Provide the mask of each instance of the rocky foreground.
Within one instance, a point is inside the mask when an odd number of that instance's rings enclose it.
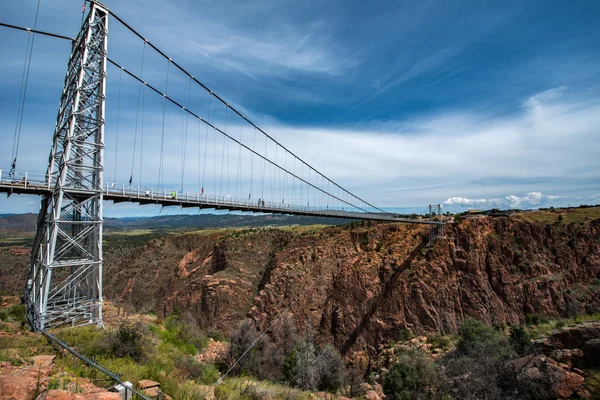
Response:
[[[9,400],[122,400],[119,394],[109,392],[105,389],[97,387],[87,379],[75,376],[58,370],[54,364],[55,355],[39,355],[23,361],[23,365],[14,366],[7,362],[0,362],[0,399]],[[59,385],[60,389],[52,388]]]

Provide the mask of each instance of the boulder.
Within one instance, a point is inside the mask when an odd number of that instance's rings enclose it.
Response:
[[[566,364],[571,369],[575,360],[576,361],[583,359],[583,351],[580,349],[558,349],[551,352],[551,358],[560,363]]]
[[[143,379],[139,381],[138,382],[138,387],[141,389],[148,389],[156,387],[160,387],[160,383],[147,379]]]
[[[3,400],[30,400],[35,397],[36,389],[38,386],[38,380],[32,377],[24,376],[0,376],[0,398]]]
[[[51,390],[47,393],[46,400],[76,400],[83,399],[83,395],[81,395],[70,392],[63,390]]]
[[[48,368],[52,366],[56,357],[55,355],[40,355],[32,357],[32,359],[34,366],[42,368]]]
[[[84,399],[87,400],[122,400],[120,395],[116,393],[106,392],[99,392],[97,393],[92,393],[85,395]]]
[[[367,400],[381,400],[381,398],[376,391],[372,390],[371,390],[366,393],[365,398]]]
[[[512,361],[508,363],[509,368],[516,374],[517,379],[521,384],[523,390],[535,390],[538,398],[567,399],[576,393],[581,396],[585,390],[583,386],[585,380],[583,376],[574,372],[569,371],[568,365],[559,363],[543,355],[528,355]]]
[[[171,400],[171,397],[166,394],[165,393],[160,391],[160,388],[155,386],[147,389],[143,390],[143,394],[144,394],[153,399],[156,398],[158,399],[160,394],[160,399],[167,400]]]
[[[597,338],[586,341],[583,347],[583,354],[584,360],[587,365],[591,367],[600,366],[600,338]]]
[[[120,395],[116,393],[112,393],[105,391],[100,392],[83,394],[70,392],[63,390],[51,390],[47,393],[46,400],[122,400]]]
[[[590,322],[588,323],[584,323],[571,327],[567,327],[553,333],[549,338],[550,341],[554,343],[560,344],[562,348],[570,349],[577,348],[582,349],[585,343],[590,340],[600,338],[600,322]]]

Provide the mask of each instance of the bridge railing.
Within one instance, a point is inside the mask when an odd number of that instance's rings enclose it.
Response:
[[[336,217],[347,215],[352,216],[359,214],[368,214],[364,212],[340,210],[326,206],[317,207],[303,206],[281,202],[253,199],[242,199],[234,197],[193,193],[186,192],[184,193],[149,187],[130,186],[123,184],[119,185],[106,183],[103,191],[105,196],[130,198],[137,199],[144,201],[157,201],[187,205],[197,204],[200,206],[210,206],[249,209],[256,211],[263,210],[268,213],[273,211],[285,213],[289,212],[300,213],[311,213]]]
[[[33,185],[37,187],[42,186],[47,186],[48,183],[46,178],[46,174],[33,173],[16,171],[13,172],[0,169],[0,182],[6,184],[13,185],[26,188],[31,185]]]
[[[433,221],[416,221],[404,219],[400,216],[390,213],[371,212],[359,210],[348,210],[324,206],[306,206],[263,200],[213,195],[173,191],[165,188],[157,189],[150,187],[131,186],[124,184],[106,183],[102,190],[103,195],[114,200],[122,199],[126,201],[137,201],[141,203],[156,202],[163,205],[223,209],[270,213],[297,214],[327,217],[359,219],[363,218],[373,220],[436,223]],[[51,191],[54,187],[55,177],[48,178],[46,174],[22,172],[16,172],[8,173],[0,169],[0,184],[11,191],[18,189],[28,191]]]

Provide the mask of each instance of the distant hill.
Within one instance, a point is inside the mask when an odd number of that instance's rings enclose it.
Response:
[[[348,220],[331,218],[322,218],[282,215],[222,214],[199,214],[195,215],[171,215],[151,217],[105,218],[104,226],[107,231],[118,231],[140,229],[162,230],[169,229],[195,229],[229,227],[248,227],[271,226],[302,225],[337,225],[352,222]],[[29,213],[27,214],[16,214],[4,216],[0,216],[0,237],[8,237],[34,235],[36,227],[37,214]]]
[[[0,216],[0,237],[21,236],[27,234],[32,234],[35,232],[37,220],[37,214],[30,213],[26,214],[7,214]]]

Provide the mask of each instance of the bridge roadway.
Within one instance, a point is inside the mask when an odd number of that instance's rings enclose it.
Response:
[[[265,201],[259,205],[258,201],[237,199],[221,197],[199,196],[195,194],[191,196],[178,194],[174,197],[168,192],[161,190],[157,193],[153,190],[140,190],[138,186],[130,188],[123,185],[119,187],[110,187],[108,185],[102,189],[103,199],[114,203],[125,202],[144,204],[159,204],[164,207],[171,206],[177,206],[185,208],[194,208],[277,214],[362,220],[439,225],[444,224],[438,221],[423,219],[412,219],[402,218],[392,213],[377,213],[350,211],[309,207]],[[52,193],[53,189],[47,182],[45,178],[25,173],[17,173],[10,177],[0,169],[0,193],[15,194],[27,194],[44,196]],[[68,189],[69,193],[73,195],[82,194],[89,195],[90,191],[86,190]]]

